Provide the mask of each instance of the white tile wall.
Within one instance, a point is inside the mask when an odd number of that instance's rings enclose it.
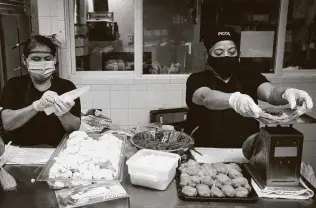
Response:
[[[112,123],[114,124],[125,125],[129,125],[129,109],[115,109],[111,108],[111,115]]]
[[[128,108],[129,100],[129,92],[127,91],[111,91],[111,109]]]
[[[91,91],[90,94],[92,97],[93,102],[92,103],[92,107],[95,108],[99,108],[103,109],[107,108],[111,108],[111,100],[110,91]]]
[[[132,108],[145,108],[147,107],[146,102],[147,98],[147,94],[146,91],[129,91],[129,106],[130,110]]]
[[[60,32],[59,25],[59,21],[57,16],[55,17],[51,17],[51,33],[58,33]]]
[[[93,101],[92,92],[89,92],[85,94],[80,97],[81,104],[81,108],[84,109],[88,109],[92,108],[93,104]]]
[[[146,85],[144,84],[137,84],[139,85],[135,84],[131,84],[133,85],[129,85],[129,90],[132,91],[146,91],[147,89]]]
[[[146,120],[146,109],[144,108],[142,109],[129,109],[129,125],[134,126],[141,125],[147,123],[145,122]]]
[[[165,106],[177,108],[175,107],[181,107],[182,105],[182,91],[178,90],[180,91],[166,91],[164,92],[164,96]]]
[[[42,35],[50,35],[51,33],[52,26],[51,21],[51,17],[45,17],[41,16],[38,21],[39,27],[39,33]]]
[[[64,7],[64,1],[62,0],[58,0],[57,4],[58,10],[58,14],[59,20],[65,20]]]
[[[37,1],[38,5],[38,16],[41,17],[50,17],[51,15],[51,13],[50,0],[39,0]]]
[[[146,98],[147,102],[146,103],[147,107],[151,107],[162,108],[164,107],[164,91],[149,91],[148,89]]]
[[[50,2],[49,1],[50,5],[50,16],[53,17],[58,17],[58,1],[54,0],[49,0]],[[41,1],[43,0],[38,0]]]
[[[92,85],[91,90],[94,91],[110,91],[110,85]]]

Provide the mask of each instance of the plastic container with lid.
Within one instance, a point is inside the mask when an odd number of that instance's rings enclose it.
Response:
[[[131,184],[159,190],[165,190],[168,186],[175,176],[178,165],[180,158],[180,156],[176,154],[155,150],[144,149],[140,150],[125,163],[128,165],[128,172],[130,176]]]

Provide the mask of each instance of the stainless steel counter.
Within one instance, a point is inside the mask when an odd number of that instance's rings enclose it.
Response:
[[[182,201],[177,197],[176,185],[174,180],[165,191],[158,191],[140,187],[133,186],[130,181],[126,165],[125,166],[122,185],[123,185],[130,197],[130,207],[133,208],[207,208],[211,207],[224,208],[242,208],[246,207],[255,208],[260,207],[275,208],[273,207],[282,208],[312,208],[316,207],[316,199],[312,199],[304,201],[260,199],[255,203],[220,203],[198,202],[190,202]],[[6,166],[7,171],[16,178],[18,186],[16,192],[0,192],[0,208],[57,208],[58,206],[55,196],[54,191],[50,189],[46,183],[42,182],[31,183],[31,179],[36,178],[43,167],[27,166]],[[110,208],[129,208],[129,202],[126,198],[114,201],[106,202],[85,207],[90,208],[99,208],[103,207]],[[129,157],[135,153],[135,150],[129,144],[126,150],[126,156]]]

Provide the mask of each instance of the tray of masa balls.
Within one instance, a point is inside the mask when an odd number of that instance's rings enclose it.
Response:
[[[181,200],[188,201],[202,201],[225,202],[232,202],[253,203],[258,200],[258,196],[251,185],[251,179],[250,175],[244,167],[243,164],[229,163],[200,164],[193,160],[189,160],[189,161],[180,165],[177,170],[176,175],[176,181],[178,196]]]

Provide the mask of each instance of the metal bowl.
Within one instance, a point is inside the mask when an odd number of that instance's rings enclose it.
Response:
[[[194,142],[193,138],[186,134],[182,132],[177,131],[163,130],[154,130],[150,131],[144,131],[136,133],[131,139],[131,141],[132,145],[136,147],[138,150],[145,149],[150,149],[162,151],[171,153],[175,153],[181,155],[182,155],[188,151],[188,150],[194,146]],[[155,135],[156,137],[156,133],[159,132],[165,133],[170,136],[166,139],[177,139],[172,136],[176,135],[179,135],[187,138],[189,142],[184,146],[179,148],[173,149],[160,149],[154,148],[144,147],[138,144],[137,145],[136,139],[137,137],[142,136],[142,134],[154,134],[154,135],[152,135],[154,140],[158,139],[153,136]],[[164,142],[160,141],[161,144]],[[177,141],[175,140],[175,142],[179,142]]]

